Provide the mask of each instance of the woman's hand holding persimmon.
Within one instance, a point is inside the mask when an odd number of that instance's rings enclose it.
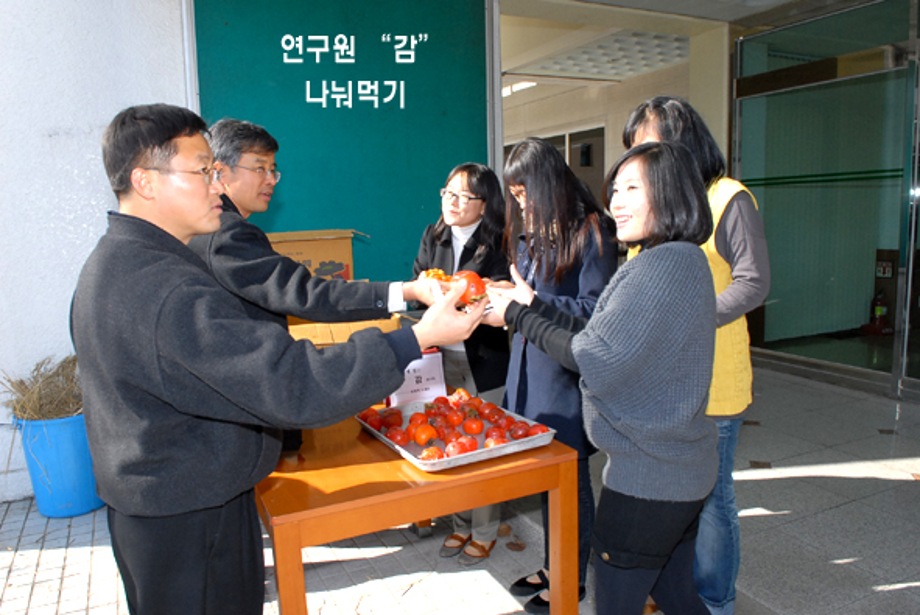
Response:
[[[530,305],[535,294],[533,290],[519,273],[515,266],[511,264],[510,271],[513,282],[499,282],[491,283],[487,288],[491,309],[485,316],[482,322],[494,326],[505,326],[505,313],[508,306],[512,301],[525,305]]]

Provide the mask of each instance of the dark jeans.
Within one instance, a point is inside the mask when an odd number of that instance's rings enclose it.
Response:
[[[709,611],[697,594],[692,575],[694,552],[694,540],[688,540],[679,544],[663,568],[654,569],[637,567],[624,568],[606,563],[598,555],[594,555],[595,585],[595,602],[598,613],[622,615],[642,615],[647,596],[651,595],[661,611],[667,614],[694,615],[709,615]]]
[[[593,535],[596,605],[598,613],[625,615],[642,613],[646,596],[651,595],[666,614],[708,615],[708,610],[697,593],[693,577],[694,546],[699,514],[705,500],[685,501],[646,500],[604,488],[601,493]]]
[[[108,520],[112,547],[125,589],[129,610],[132,615],[173,615],[180,614],[213,615],[261,615],[263,611],[264,591],[264,563],[260,528],[252,490],[238,496],[223,506],[166,517],[140,517],[124,515],[109,507]]]
[[[595,515],[595,504],[588,458],[578,458],[577,465],[578,487],[578,514],[579,586],[585,586],[587,570],[591,549],[591,538]],[[548,571],[550,559],[549,548],[548,495],[544,492],[541,497],[544,533],[544,566]]]

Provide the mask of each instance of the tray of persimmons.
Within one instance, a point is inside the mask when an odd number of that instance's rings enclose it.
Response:
[[[369,408],[354,416],[364,429],[421,470],[434,472],[550,444],[555,435],[555,430],[506,410],[472,395],[460,387],[448,396],[440,396],[429,402],[415,401],[383,409]]]

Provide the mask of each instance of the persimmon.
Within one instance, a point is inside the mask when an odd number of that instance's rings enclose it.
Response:
[[[477,435],[483,432],[484,425],[483,421],[477,417],[470,417],[462,422],[462,428],[465,433],[471,435]]]
[[[403,423],[403,416],[402,412],[399,408],[391,407],[385,409],[381,412],[382,422],[383,426],[388,428],[393,427],[401,427]]]
[[[383,419],[376,408],[368,408],[358,414],[358,418],[361,420],[373,429],[379,431],[383,425]]]
[[[419,274],[418,278],[420,279],[424,278],[433,279],[444,282],[448,282],[451,280],[451,276],[447,275],[442,269],[436,268],[432,268],[423,271]]]
[[[466,451],[465,447],[458,441],[454,441],[447,444],[445,448],[445,455],[448,457],[453,457],[464,454]]]
[[[437,439],[438,434],[435,427],[427,423],[425,424],[420,424],[416,429],[414,435],[414,440],[416,444],[423,447],[428,446],[433,440]]]
[[[426,461],[432,461],[442,459],[445,457],[445,453],[440,447],[436,446],[429,446],[422,450],[419,455],[419,459]]]
[[[511,438],[516,440],[524,438],[529,435],[530,426],[531,425],[524,421],[515,421],[508,431]]]
[[[399,427],[394,427],[387,428],[385,435],[387,439],[400,446],[406,446],[409,442],[409,438],[406,431]]]
[[[508,443],[507,437],[501,436],[497,436],[495,437],[487,437],[484,442],[484,448],[488,449],[497,446]]]
[[[461,305],[469,305],[483,299],[486,295],[486,284],[478,274],[472,271],[462,270],[455,273],[450,279],[451,282],[457,282],[463,280],[467,282],[467,286],[460,298]]]
[[[478,441],[473,436],[469,435],[464,435],[456,440],[457,443],[462,445],[466,452],[472,452],[478,449]]]
[[[460,409],[456,409],[452,408],[452,409],[448,411],[445,417],[449,425],[453,427],[457,427],[461,425],[465,420],[467,415]]]

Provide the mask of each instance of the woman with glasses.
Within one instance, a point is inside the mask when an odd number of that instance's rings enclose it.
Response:
[[[466,163],[457,166],[448,175],[446,184],[441,190],[441,215],[436,223],[425,228],[413,269],[415,277],[427,269],[440,269],[449,275],[461,270],[470,270],[492,280],[508,280],[508,261],[501,246],[504,221],[504,202],[500,183],[494,172],[482,164]],[[502,401],[509,356],[508,332],[492,327],[478,327],[464,343],[442,347],[445,381],[449,387],[466,389],[470,394],[498,404]],[[441,557],[460,555],[458,561],[464,565],[472,565],[488,557],[495,544],[500,519],[498,506],[489,506],[453,515],[453,534],[446,539],[440,550]]]
[[[507,192],[505,244],[515,265],[544,302],[571,316],[586,318],[593,312],[597,299],[616,269],[618,254],[613,223],[583,182],[576,177],[556,148],[544,139],[528,138],[514,147],[505,164],[504,181]],[[593,523],[594,501],[587,457],[596,450],[588,441],[583,428],[581,395],[576,374],[530,343],[519,330],[512,337],[512,352],[506,388],[507,409],[556,429],[558,439],[578,451],[579,537],[579,598],[583,597],[590,545],[590,529]],[[548,541],[544,541],[546,548],[543,569],[514,583],[510,589],[512,594],[532,597],[524,607],[530,613],[548,613]],[[544,532],[548,531],[546,510],[547,498],[543,495]]]
[[[489,292],[493,313],[567,368],[580,374],[584,406],[584,427],[591,442],[608,456],[592,536],[596,612],[635,615],[642,614],[649,593],[666,614],[708,615],[708,610],[697,593],[693,577],[694,541],[703,503],[715,483],[718,463],[716,426],[705,416],[715,347],[716,303],[714,286],[702,245],[712,233],[712,220],[701,175],[689,151],[677,143],[645,143],[626,152],[609,172],[604,184],[620,241],[643,249],[618,270],[599,298],[594,312],[587,320],[559,310],[512,268],[515,288]]]

